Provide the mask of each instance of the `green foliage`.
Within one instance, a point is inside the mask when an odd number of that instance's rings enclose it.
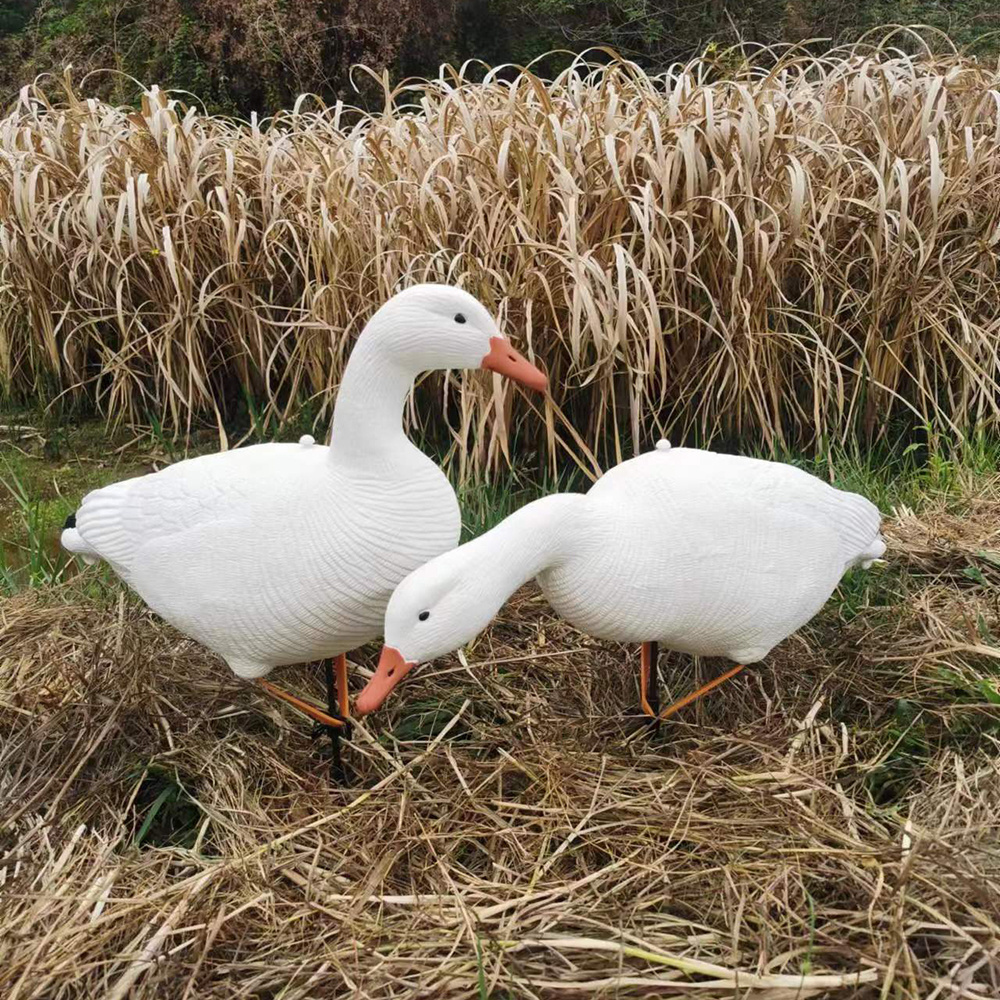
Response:
[[[401,716],[392,729],[391,733],[382,738],[383,742],[400,741],[398,742],[428,741],[434,738],[444,729],[461,707],[461,700],[442,701],[418,700],[406,704],[402,707]],[[460,722],[452,730],[450,741],[456,741],[468,738],[469,731],[467,726]]]
[[[210,111],[242,114],[272,112],[302,91],[357,101],[353,85],[359,82],[370,101],[380,101],[381,91],[363,78],[351,78],[350,66],[358,60],[400,76],[434,74],[440,62],[478,58],[492,64],[526,64],[552,51],[607,45],[653,69],[686,59],[717,42],[722,53],[741,40],[764,44],[820,37],[846,43],[883,24],[925,24],[949,33],[957,45],[985,54],[998,52],[1000,14],[994,0],[699,0],[449,0],[399,0],[395,3],[340,0],[317,4],[296,0],[248,4],[171,0],[152,8],[129,0],[44,0],[39,5],[0,0],[0,102],[41,72],[59,72],[70,61],[78,72],[111,67],[140,80],[194,93]],[[124,101],[136,99],[130,83],[122,75],[104,74],[94,81],[98,95]],[[541,67],[550,72],[559,60],[549,57]]]
[[[585,492],[587,487],[580,474],[574,471],[563,472],[556,476],[544,475],[539,478],[530,479],[512,468],[484,482],[455,483],[462,514],[462,543],[489,530],[520,507],[540,497],[556,492]]]
[[[923,767],[931,755],[926,726],[921,709],[906,699],[899,699],[893,708],[892,715],[885,723],[884,732],[887,742],[887,748],[879,764],[867,775],[866,784],[874,802],[882,806],[888,806],[902,799],[910,787],[920,776]]]
[[[208,111],[232,114],[269,113],[291,103],[298,94],[311,91],[331,100],[340,97],[356,101],[350,67],[358,61],[407,73],[434,67],[442,56],[449,56],[455,2],[335,0],[316,4],[306,0],[263,0],[250,4],[209,0],[167,0],[153,7],[130,0],[44,0],[31,17],[13,17],[0,5],[0,105],[41,72],[61,73],[65,65],[72,64],[77,75],[94,70],[118,70],[93,76],[88,92],[118,103],[135,102],[140,92],[129,77],[194,94]],[[381,90],[363,75],[357,82],[377,96]],[[9,24],[6,40],[1,26]]]
[[[132,810],[134,819],[138,824],[133,841],[136,847],[148,846],[153,847],[179,846],[189,848],[194,845],[203,815],[199,806],[190,796],[177,773],[161,767],[149,766],[141,772],[134,773],[131,777],[141,779]]]
[[[165,52],[169,78],[178,81],[184,81],[183,86],[195,95],[212,94],[213,88],[210,70],[201,59],[198,52],[197,41],[199,33],[204,29],[191,14],[185,13],[181,17],[178,29],[168,41]]]
[[[136,455],[123,459],[114,448],[134,438],[128,432],[117,438],[101,420],[86,419],[70,408],[53,407],[44,413],[25,409],[5,409],[0,405],[0,426],[36,428],[36,436],[25,437],[19,447],[12,447],[4,434],[0,434],[0,598],[30,588],[38,588],[74,579],[88,597],[100,602],[118,598],[119,591],[110,570],[103,563],[80,575],[82,564],[60,547],[60,535],[67,516],[75,511],[86,492],[149,470],[149,463]]]
[[[68,506],[63,500],[46,501],[31,495],[14,460],[3,457],[0,463],[0,491],[8,502],[0,505],[0,594],[10,595],[26,587],[39,587],[54,584],[61,580],[67,565],[66,553],[58,545],[56,528],[69,513]]]
[[[960,48],[978,52],[996,52],[1000,33],[1000,9],[994,0],[867,0],[863,3],[856,3],[859,28],[869,30],[885,24],[922,24],[936,28],[949,35]]]
[[[11,0],[0,0],[0,38],[19,32],[26,26],[31,16],[33,4],[25,2],[18,3]]]
[[[94,23],[114,16],[112,5],[106,0],[80,0],[72,5],[43,5],[39,18],[39,27],[42,38],[48,40],[57,39],[63,36],[79,36],[87,32]]]
[[[489,994],[486,983],[484,962],[483,961],[481,939],[477,936],[475,942],[476,946],[477,966],[477,983],[479,1000],[489,1000]]]
[[[864,33],[885,24],[925,24],[948,33],[958,46],[982,52],[997,52],[998,38],[989,34],[1000,29],[1000,14],[994,0],[960,0],[954,3],[935,0],[777,0],[622,0],[492,0],[488,8],[494,16],[488,31],[477,35],[474,24],[461,26],[477,44],[475,51],[489,61],[526,63],[552,50],[604,45],[655,69],[687,58],[719,43],[719,52],[740,41],[765,44],[825,37],[837,44],[855,41]],[[901,36],[897,43],[906,48],[910,43]]]

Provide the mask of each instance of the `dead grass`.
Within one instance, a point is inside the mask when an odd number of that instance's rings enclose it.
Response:
[[[0,993],[8,1000],[32,998],[415,997],[723,997],[986,998],[1000,994],[1000,860],[995,839],[1000,793],[1000,709],[994,702],[1000,663],[996,573],[987,557],[1000,521],[1000,498],[993,482],[958,508],[952,499],[890,523],[890,565],[846,586],[824,615],[770,658],[651,739],[635,718],[634,652],[588,640],[551,616],[535,592],[523,590],[469,656],[474,672],[451,660],[417,674],[353,740],[354,787],[333,789],[304,724],[239,681],[124,595],[109,604],[83,603],[68,589],[25,593],[0,607]],[[282,681],[319,699],[322,685],[313,668],[282,671]],[[680,659],[666,678],[675,693],[692,681]],[[366,650],[355,672],[359,681],[374,652]],[[983,582],[961,572],[981,565]]]
[[[429,278],[464,283],[501,316],[513,338],[551,371],[557,408],[545,410],[508,389],[502,402],[478,375],[428,378],[409,418],[448,442],[464,476],[502,460],[501,442],[514,434],[552,459],[562,444],[610,463],[662,431],[710,441],[723,433],[798,446],[843,438],[859,427],[876,436],[897,416],[961,433],[998,424],[1000,301],[996,250],[1000,236],[1000,74],[961,55],[907,55],[888,47],[836,50],[819,59],[797,50],[696,61],[653,77],[626,61],[600,67],[582,62],[552,81],[519,71],[477,82],[457,71],[387,89],[384,112],[319,107],[308,97],[271,121],[245,124],[203,115],[152,87],[138,112],[84,99],[51,79],[27,88],[0,126],[0,385],[13,393],[86,395],[116,422],[163,414],[165,425],[186,430],[196,418],[224,421],[248,393],[260,402],[259,420],[285,418],[311,398],[317,426],[323,426],[351,343],[372,310],[402,283]],[[578,444],[562,420],[564,412],[584,439]]]

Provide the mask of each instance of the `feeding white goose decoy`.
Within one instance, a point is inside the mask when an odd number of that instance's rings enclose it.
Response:
[[[685,698],[660,715],[648,695],[649,674],[655,670],[656,643],[687,654],[727,657],[738,665],[694,696],[761,658],[820,611],[848,568],[868,565],[884,553],[878,509],[864,497],[835,488],[789,464],[676,447],[662,440],[655,450],[614,467],[584,494],[557,494],[529,503],[485,534],[420,566],[400,583],[388,604],[384,628],[385,644],[377,671],[355,702],[358,715],[378,708],[401,678],[414,667],[463,646],[483,630],[511,594],[533,577],[554,609],[574,626],[598,638],[643,644],[640,696],[645,713],[662,719],[695,697]]]
[[[89,560],[102,559],[163,618],[224,658],[238,677],[255,680],[282,665],[338,656],[339,712],[331,700],[329,716],[262,681],[268,690],[330,727],[346,716],[346,652],[380,635],[386,604],[395,586],[413,569],[459,543],[460,513],[453,487],[435,463],[409,441],[402,428],[402,411],[416,375],[430,369],[487,368],[541,391],[547,377],[513,349],[488,311],[472,295],[452,286],[426,284],[412,287],[391,298],[372,316],[354,346],[337,395],[329,447],[316,444],[310,435],[295,443],[267,443],[181,461],[155,473],[119,482],[88,494],[62,532],[62,545]]]

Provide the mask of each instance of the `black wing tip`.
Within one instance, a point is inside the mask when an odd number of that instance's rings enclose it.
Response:
[[[72,512],[66,519],[63,526],[63,530],[72,529],[76,529],[76,514]]]

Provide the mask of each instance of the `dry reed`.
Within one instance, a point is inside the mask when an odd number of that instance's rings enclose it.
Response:
[[[1000,198],[1000,70],[964,57],[860,46],[815,57],[794,49],[726,67],[701,59],[652,77],[631,63],[577,64],[551,81],[524,70],[489,74],[484,83],[446,67],[439,78],[386,86],[385,109],[370,113],[303,99],[265,123],[208,117],[152,86],[137,111],[78,98],[67,77],[60,103],[50,103],[56,82],[27,87],[0,126],[0,382],[9,392],[87,394],[114,420],[156,418],[183,430],[197,417],[223,422],[244,389],[283,419],[310,397],[321,425],[354,337],[374,308],[402,283],[429,278],[463,283],[499,313],[513,339],[550,369],[556,406],[547,408],[471,375],[427,379],[409,417],[450,442],[463,475],[496,463],[510,434],[554,458],[560,442],[610,463],[662,431],[709,440],[736,433],[771,444],[811,445],[862,430],[878,434],[897,416],[958,433],[997,425],[1000,408]]]
[[[976,634],[999,635],[993,553],[1000,508],[996,482],[964,511],[901,512],[888,526],[891,562],[906,571],[877,582],[856,614],[841,622],[834,607],[759,666],[650,738],[634,718],[635,680],[623,660],[636,652],[588,640],[551,616],[535,591],[523,590],[469,655],[474,673],[455,660],[418,672],[352,742],[353,788],[333,789],[301,723],[123,595],[102,606],[59,591],[25,593],[0,609],[0,990],[6,1000],[53,998],[434,998],[687,997],[792,1000],[808,997],[976,1000],[1000,995],[1000,863],[996,848],[1000,708],[975,692],[996,681],[998,648]],[[166,776],[196,806],[186,841],[140,836],[153,804],[152,775]],[[319,699],[319,673],[305,668],[283,672],[282,681]],[[690,681],[678,660],[665,678],[675,692]],[[982,583],[956,571],[971,560],[983,570]],[[366,649],[354,674],[358,684],[375,651]]]

